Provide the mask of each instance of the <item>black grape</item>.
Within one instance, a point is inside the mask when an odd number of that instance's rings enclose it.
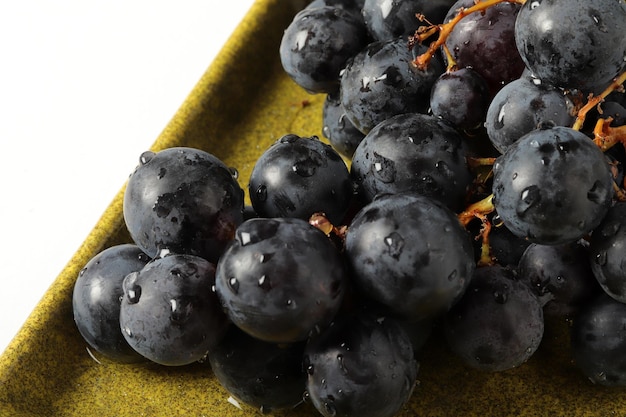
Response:
[[[452,211],[434,199],[411,193],[381,195],[358,212],[347,232],[345,243],[345,252],[353,274],[353,283],[356,290],[404,319],[417,320],[431,318],[448,310],[464,293],[475,267],[473,249],[468,232],[464,229]]]
[[[74,285],[72,303],[74,320],[79,331],[85,340],[95,351],[116,362],[127,363],[141,361],[145,359],[129,346],[121,332],[119,323],[121,300],[123,293],[122,282],[127,275],[140,270],[147,264],[150,258],[135,245],[129,244],[121,244],[106,249],[100,252],[89,261],[81,271]]]
[[[166,149],[156,153],[148,151],[141,156],[139,165],[130,177],[124,195],[123,208],[124,220],[134,242],[150,257],[155,257],[163,249],[178,253],[186,253],[202,257],[212,262],[216,261],[226,245],[232,240],[234,231],[243,220],[244,193],[231,171],[223,162],[213,155],[198,149],[181,147]]]
[[[489,86],[490,96],[494,96],[501,87],[520,76],[524,69],[524,64],[516,48],[515,29],[515,21],[520,8],[520,4],[508,3],[500,3],[487,9],[483,12],[469,14],[465,17],[455,26],[445,42],[446,45],[459,68],[470,67],[482,76]],[[458,9],[462,7],[468,8],[474,5],[474,0],[458,0],[450,9],[445,21],[449,21],[458,13]]]
[[[364,22],[353,13],[342,8],[326,6],[317,8],[311,7],[300,11],[286,29],[283,35],[279,50],[280,58],[284,71],[300,86],[311,93],[335,93],[339,87],[340,72],[345,66],[347,61],[367,44],[368,40]]]
[[[491,372],[502,371],[516,367],[527,361],[539,347],[544,331],[544,323],[542,306],[539,300],[527,285],[518,281],[512,270],[497,265],[477,268],[464,296],[446,315],[444,327],[446,338],[451,348],[468,366],[481,370]]]
[[[608,86],[614,77],[626,69],[626,2],[611,0],[529,0],[522,6],[515,24],[515,37],[517,48],[526,66],[542,81],[566,89],[577,89],[585,93],[598,93]]]
[[[547,316],[566,317],[570,318],[600,290],[591,269],[586,247],[576,242],[559,245],[546,245],[530,244],[519,261],[518,269],[520,281],[526,283],[541,300],[544,305],[544,314]]]
[[[357,148],[352,158],[351,175],[357,187],[357,192],[363,203],[368,203],[378,194],[405,192],[411,191],[437,199],[454,211],[464,208],[465,199],[472,177],[466,162],[467,150],[462,137],[450,126],[433,116],[416,113],[409,113],[394,116],[380,123],[366,135]]]
[[[164,365],[175,366],[187,365],[205,358],[208,353],[222,338],[228,326],[228,321],[220,306],[218,298],[212,289],[215,281],[215,266],[199,256],[170,254],[152,261],[138,272],[129,274],[124,280],[123,285],[124,292],[120,312],[119,322],[123,335],[132,348],[151,361]]]
[[[486,82],[477,72],[470,68],[462,68],[455,71],[447,72],[441,75],[434,84],[431,91],[430,104],[432,114],[445,120],[457,128],[462,129],[473,129],[478,127],[483,123],[489,104],[489,90]]]
[[[303,342],[286,345],[281,345],[265,342],[250,336],[235,326],[230,326],[229,330],[219,344],[211,350],[209,357],[211,368],[216,378],[232,396],[246,404],[259,409],[263,414],[279,409],[294,407],[302,401],[305,389],[306,375],[302,365],[305,343]]]
[[[576,365],[581,371],[592,383],[603,386],[626,386],[626,330],[626,304],[617,301],[605,294],[601,294],[585,306],[573,321],[571,332],[571,340],[572,354]]]
[[[537,128],[543,123],[549,122],[557,126],[570,126],[574,121],[573,113],[574,105],[572,101],[564,92],[549,85],[536,78],[524,76],[505,85],[495,96],[488,107],[485,124],[490,141],[499,152],[504,153],[507,147],[524,135]]]
[[[262,217],[293,217],[308,220],[315,212],[323,212],[332,223],[341,223],[352,198],[352,187],[347,166],[338,153],[329,145],[322,142],[316,137],[308,138],[290,134],[282,137],[262,153],[256,161],[249,180],[249,188],[250,198],[255,211]]]
[[[527,134],[511,145],[503,155],[497,158],[493,168],[493,204],[504,225],[516,235],[541,244],[560,244],[579,240],[599,224],[611,205],[613,194],[613,180],[607,160],[601,150],[584,134],[570,128],[557,126],[535,130]]]
[[[626,272],[624,268],[626,264],[626,203],[618,202],[610,209],[598,227],[592,232],[589,247],[589,258],[593,272],[597,280],[606,293],[618,301],[626,303]]]
[[[427,49],[424,45],[416,45],[411,51],[406,38],[395,38],[390,40],[374,42],[353,57],[342,73],[340,90],[341,102],[347,116],[357,129],[367,134],[375,125],[390,117],[398,114],[416,112],[426,113],[429,106],[430,91],[434,82],[444,70],[443,63],[437,54],[426,71],[419,70],[412,63],[415,57]]]
[[[329,94],[324,101],[323,110],[323,124],[322,133],[329,141],[333,148],[342,155],[348,158],[352,158],[355,150],[365,135],[362,132],[355,128],[351,121],[347,118],[339,98]]]
[[[293,218],[260,218],[247,220],[237,230],[235,239],[218,262],[216,278],[216,291],[226,312],[234,324],[252,336],[269,342],[288,343],[304,340],[311,334],[328,325],[340,308],[347,285],[347,281],[344,264],[338,250],[327,236],[304,220]]]
[[[417,375],[417,366],[410,339],[401,326],[391,318],[361,312],[340,317],[325,331],[309,340],[305,349],[304,366],[308,374],[307,385],[308,398],[324,417],[347,416],[372,417],[390,417],[397,413],[408,400],[413,392]]]

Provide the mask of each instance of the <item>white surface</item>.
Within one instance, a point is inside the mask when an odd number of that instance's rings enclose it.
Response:
[[[2,224],[0,239],[0,353],[4,350],[48,288],[88,234],[137,163],[139,155],[150,146],[173,115],[252,4],[254,0],[239,0],[123,1],[36,0],[25,2],[4,2],[0,8],[0,218]]]

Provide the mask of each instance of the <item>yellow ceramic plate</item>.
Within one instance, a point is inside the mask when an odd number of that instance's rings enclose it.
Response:
[[[78,273],[89,259],[104,248],[130,240],[123,224],[121,190],[104,213],[100,221],[54,283],[0,359],[0,416],[100,416],[206,416],[217,417],[254,415],[259,412],[250,408],[238,409],[228,402],[229,396],[213,378],[209,366],[201,364],[177,368],[167,368],[154,365],[118,365],[92,359],[73,322],[71,300],[73,285]],[[282,0],[258,0],[210,67],[152,147],[154,151],[173,146],[190,146],[205,149],[239,170],[241,185],[245,188],[255,157],[271,143],[286,133],[321,136],[321,109],[324,97],[309,95],[290,81],[282,71],[278,57],[278,47],[283,31],[304,1]],[[427,346],[422,356],[418,383],[413,398],[399,416],[451,416],[486,415],[539,416],[626,415],[625,394],[622,390],[594,387],[573,367],[568,351],[567,327],[565,323],[549,324],[541,349],[528,363],[514,370],[496,374],[481,373],[462,367],[436,336]],[[300,417],[319,415],[306,403],[294,410],[278,413]]]

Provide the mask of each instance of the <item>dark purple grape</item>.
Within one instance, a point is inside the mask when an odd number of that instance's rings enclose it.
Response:
[[[124,363],[143,361],[145,359],[129,346],[121,332],[119,322],[121,299],[123,292],[122,284],[125,277],[129,274],[141,270],[151,259],[135,245],[123,244],[107,248],[93,257],[80,272],[73,289],[72,303],[74,320],[80,333],[89,346],[97,352],[114,361]]]
[[[493,227],[489,235],[489,241],[491,254],[496,260],[498,264],[504,266],[517,267],[518,263],[527,247],[532,243],[527,240],[514,235],[510,230],[500,223],[499,217],[493,220],[496,227]]]
[[[406,38],[395,38],[390,40],[373,42],[355,56],[348,64],[341,77],[341,103],[349,119],[357,129],[367,134],[375,125],[397,114],[418,112],[426,113],[429,106],[430,89],[435,81],[444,70],[443,63],[437,54],[426,71],[419,70],[412,63],[415,57],[426,50],[426,45],[416,45],[411,51]]]
[[[626,8],[626,2],[611,0],[528,0],[521,9],[515,25],[515,37],[517,48],[526,66],[542,81],[567,89],[577,89],[585,93],[598,93],[608,86],[614,77],[626,68]]]
[[[598,225],[610,207],[613,195],[613,181],[607,160],[601,150],[584,133],[565,127],[551,127],[532,131],[510,146],[504,155],[498,157],[494,165],[493,204],[504,225],[516,235],[541,244],[561,244],[575,241],[583,237]]]
[[[305,8],[316,8],[328,6],[341,8],[355,13],[360,16],[363,5],[365,0],[312,0]]]
[[[345,66],[347,61],[364,47],[368,41],[367,33],[364,23],[356,14],[338,7],[325,6],[317,8],[306,8],[297,14],[284,32],[279,49],[280,58],[284,70],[293,80],[297,84],[311,93],[336,93],[339,87],[340,72]]]
[[[466,163],[467,149],[461,136],[451,127],[442,121],[432,116],[416,113],[409,113],[394,116],[382,122],[369,132],[356,149],[352,159],[351,176],[357,187],[357,193],[363,202],[368,203],[378,194],[407,192],[411,191],[437,199],[453,210],[461,210],[465,205],[465,198],[472,180],[472,176]]]
[[[186,253],[202,257],[212,262],[216,261],[226,245],[232,240],[235,229],[243,220],[244,193],[226,165],[213,155],[198,149],[178,147],[163,150],[156,153],[148,151],[141,156],[140,164],[130,177],[125,191],[123,204],[124,220],[134,242],[151,257],[156,257],[162,248],[177,253]]]
[[[576,242],[560,245],[544,245],[532,244],[527,248],[519,262],[518,270],[520,281],[526,283],[541,300],[544,305],[544,312],[545,316],[571,317],[600,290],[592,272],[586,248]]]
[[[351,121],[347,118],[344,110],[338,97],[331,95],[327,95],[323,107],[323,134],[329,141],[335,150],[347,158],[351,158],[356,148],[365,135],[354,126]]]
[[[266,150],[256,161],[251,174],[249,184],[250,199],[255,210],[261,217],[293,217],[308,220],[313,213],[322,212],[333,224],[340,224],[350,204],[352,197],[352,185],[347,166],[338,153],[330,146],[320,141],[317,137],[305,138],[290,134],[282,137]]]
[[[524,135],[537,128],[543,123],[551,123],[557,126],[570,126],[574,121],[574,104],[563,91],[550,86],[538,79],[524,76],[505,85],[495,96],[488,107],[485,124],[489,138],[493,145],[499,152],[504,153],[507,147]]]
[[[605,294],[601,294],[590,303],[586,305],[573,321],[571,332],[571,340],[572,354],[576,365],[587,378],[594,384],[605,386],[626,386],[626,326],[626,304],[617,301]]]
[[[543,311],[540,301],[527,285],[518,281],[512,270],[499,266],[478,267],[464,296],[446,315],[444,328],[446,338],[452,350],[469,366],[483,371],[494,372],[506,370],[519,366],[528,360],[538,348],[543,337],[544,329]]]
[[[459,68],[470,67],[482,76],[487,83],[492,97],[506,84],[519,77],[524,69],[524,64],[516,48],[515,37],[515,21],[520,8],[519,4],[504,2],[488,8],[483,12],[472,13],[465,17],[455,26],[445,42]],[[458,0],[450,9],[445,21],[451,20],[458,12],[459,8],[463,7],[468,8],[474,5],[474,0]]]
[[[305,391],[306,375],[303,369],[304,342],[286,345],[281,345],[265,342],[250,336],[235,326],[230,326],[229,330],[220,343],[210,351],[209,360],[214,375],[224,388],[236,399],[265,413],[280,409],[294,407],[301,402]]]
[[[455,0],[365,0],[362,10],[364,20],[369,32],[375,40],[382,41],[395,38],[401,36],[413,35],[419,26],[427,25],[427,22],[421,22],[415,15],[419,13],[423,14],[428,21],[433,24],[437,24],[442,23],[449,9]]]
[[[121,306],[119,324],[124,336],[133,349],[151,361],[164,365],[173,366],[185,365],[204,359],[208,353],[219,341],[225,333],[228,323],[214,291],[215,266],[199,256],[171,254],[149,262],[140,272],[129,274],[123,281],[124,294]]]
[[[357,290],[402,318],[410,320],[422,320],[444,313],[459,299],[466,289],[475,266],[473,250],[469,235],[452,211],[435,200],[417,194],[403,193],[381,195],[362,209],[355,217],[347,233],[345,243],[345,253],[353,273],[353,285]]]
[[[430,98],[430,106],[433,115],[443,119],[459,129],[473,129],[478,127],[483,123],[489,104],[490,95],[486,82],[477,72],[470,68],[462,68],[458,70],[442,74],[433,85]]]
[[[390,417],[397,413],[408,400],[413,392],[417,375],[417,367],[410,339],[401,326],[391,318],[361,313],[352,315],[342,316],[323,332],[308,341],[305,352],[304,365],[308,373],[307,388],[308,397],[319,412],[325,417],[346,416],[373,417]]]
[[[608,295],[621,302],[626,302],[626,253],[626,203],[619,202],[610,208],[598,227],[594,229],[591,235],[589,249],[589,257],[593,273],[600,285]]]
[[[216,290],[224,308],[233,323],[254,337],[270,342],[289,343],[302,340],[330,323],[339,309],[347,284],[343,260],[331,240],[323,233],[304,220],[292,218],[259,218],[246,221],[237,230],[235,239],[218,262],[216,281]]]

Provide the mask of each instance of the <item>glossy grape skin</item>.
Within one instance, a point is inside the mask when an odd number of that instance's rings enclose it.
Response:
[[[460,210],[464,207],[466,194],[472,180],[472,176],[466,163],[467,149],[461,136],[451,127],[442,121],[432,116],[415,113],[394,116],[382,122],[369,132],[356,149],[352,159],[350,174],[357,188],[358,196],[362,202],[368,203],[378,194],[407,192],[411,191],[434,198],[442,202],[452,210]]]
[[[124,195],[123,212],[125,223],[134,242],[150,257],[156,257],[163,248],[173,252],[190,254],[202,257],[215,263],[228,242],[232,239],[234,231],[243,220],[244,193],[227,166],[215,156],[199,149],[182,147],[173,147],[154,153],[149,151],[143,154],[139,165],[129,178]]]
[[[321,93],[336,93],[339,87],[340,72],[345,66],[347,61],[364,47],[369,40],[364,22],[353,13],[338,7],[325,6],[317,8],[306,8],[297,14],[284,32],[279,49],[280,60],[284,71],[291,77],[294,82],[312,94]]]
[[[421,21],[415,16],[418,13],[424,14],[429,23],[436,24],[442,23],[450,7],[455,2],[451,0],[365,0],[362,10],[364,20],[369,32],[374,39],[379,41],[386,40],[402,36],[413,35],[419,26],[429,24]]]
[[[578,240],[595,228],[600,222],[612,203],[613,191],[613,181],[607,160],[601,150],[583,133],[564,127],[553,127],[532,131],[510,146],[502,156],[498,157],[494,165],[493,203],[498,214],[506,227],[517,236],[525,238],[534,243],[547,244],[562,244]]]
[[[544,315],[547,316],[572,318],[574,314],[600,290],[591,269],[586,248],[576,242],[560,245],[544,245],[530,244],[519,261],[518,269],[520,281],[526,283],[541,300],[544,305]]]
[[[539,300],[527,285],[517,280],[512,270],[497,265],[477,268],[469,286],[460,301],[446,314],[444,330],[446,338],[451,348],[463,361],[467,366],[487,372],[499,372],[516,367],[527,361],[539,347],[544,331],[544,320],[542,306]]]
[[[453,29],[445,43],[459,68],[470,67],[482,76],[488,85],[491,97],[505,85],[520,76],[524,69],[524,64],[516,48],[515,37],[515,23],[517,15],[520,9],[520,5],[506,2],[493,6],[482,12],[473,13],[463,18]],[[474,0],[458,0],[451,8],[445,19],[446,22],[450,20],[457,14],[460,7],[468,8],[474,5]]]
[[[486,82],[477,72],[470,68],[462,68],[455,71],[447,72],[441,75],[432,87],[430,99],[430,107],[433,115],[441,118],[459,129],[474,129],[483,123],[489,104],[489,90]]]
[[[124,294],[120,310],[119,325],[125,338],[132,348],[151,361],[168,366],[177,366],[186,365],[204,359],[211,348],[215,346],[223,336],[229,323],[220,306],[219,301],[212,289],[215,277],[215,266],[199,256],[170,254],[153,260],[137,273],[129,274],[123,281]]]
[[[504,153],[511,144],[527,133],[537,128],[543,123],[549,122],[557,126],[571,126],[574,121],[574,104],[564,92],[529,76],[524,76],[507,84],[498,92],[489,105],[486,116],[485,125],[489,138],[493,145],[500,153]]]
[[[515,38],[517,48],[526,66],[542,81],[567,89],[577,89],[585,93],[598,93],[608,86],[613,78],[626,68],[626,36],[626,3],[618,0],[542,0],[538,1],[527,1],[521,9],[515,24]]]
[[[425,45],[418,45],[409,51],[407,38],[395,38],[390,40],[373,42],[351,59],[342,73],[340,84],[341,103],[349,119],[357,129],[366,134],[377,124],[397,114],[418,112],[426,113],[429,106],[430,89],[444,68],[441,58],[436,54],[426,70],[419,70],[412,63],[416,56],[425,51]]]
[[[327,138],[334,149],[346,158],[352,158],[355,150],[365,136],[362,132],[355,128],[351,121],[347,118],[339,98],[332,95],[327,95],[323,107],[323,127],[322,134]]]
[[[278,140],[266,150],[256,161],[251,174],[248,187],[251,201],[256,212],[263,217],[292,217],[307,220],[316,212],[323,212],[332,223],[340,224],[352,199],[352,187],[348,169],[341,157],[331,146],[322,142],[316,137],[309,138],[288,134]]]
[[[330,323],[339,309],[347,286],[347,277],[342,258],[332,242],[324,233],[300,219],[290,218],[259,218],[246,221],[237,230],[235,239],[218,262],[216,278],[216,291],[227,314],[234,324],[252,336],[269,342],[280,343],[290,343],[306,339],[310,334],[323,328]]]
[[[265,413],[280,409],[294,407],[301,402],[305,389],[306,375],[302,364],[305,342],[286,345],[281,345],[265,342],[250,336],[235,326],[230,326],[229,330],[219,344],[210,351],[209,360],[213,373],[222,386],[236,399]]]
[[[461,297],[467,287],[475,266],[473,250],[469,235],[452,211],[435,200],[418,194],[404,193],[381,195],[358,212],[346,234],[345,253],[352,271],[353,283],[355,289],[405,320],[424,320],[445,312]]]
[[[582,310],[573,321],[571,332],[571,341],[572,355],[576,365],[581,371],[592,383],[603,386],[626,386],[626,304],[617,301],[605,294],[601,294],[588,304]]]
[[[603,290],[614,299],[621,302],[626,302],[626,202],[617,202],[608,212],[598,227],[592,232],[589,247],[589,259],[593,273]]]
[[[304,366],[308,373],[307,386],[308,397],[319,412],[325,417],[344,416],[375,417],[391,417],[400,410],[412,394],[417,376],[417,366],[409,337],[399,325],[391,318],[360,313],[340,317],[325,331],[309,340],[305,349]]]
[[[139,271],[149,262],[150,258],[135,245],[131,244],[122,244],[107,248],[91,258],[81,271],[74,285],[72,299],[73,314],[75,323],[81,335],[91,348],[113,361],[123,363],[139,362],[146,360],[129,346],[120,329],[119,321],[121,298],[123,294],[122,284],[124,279],[128,274]]]

